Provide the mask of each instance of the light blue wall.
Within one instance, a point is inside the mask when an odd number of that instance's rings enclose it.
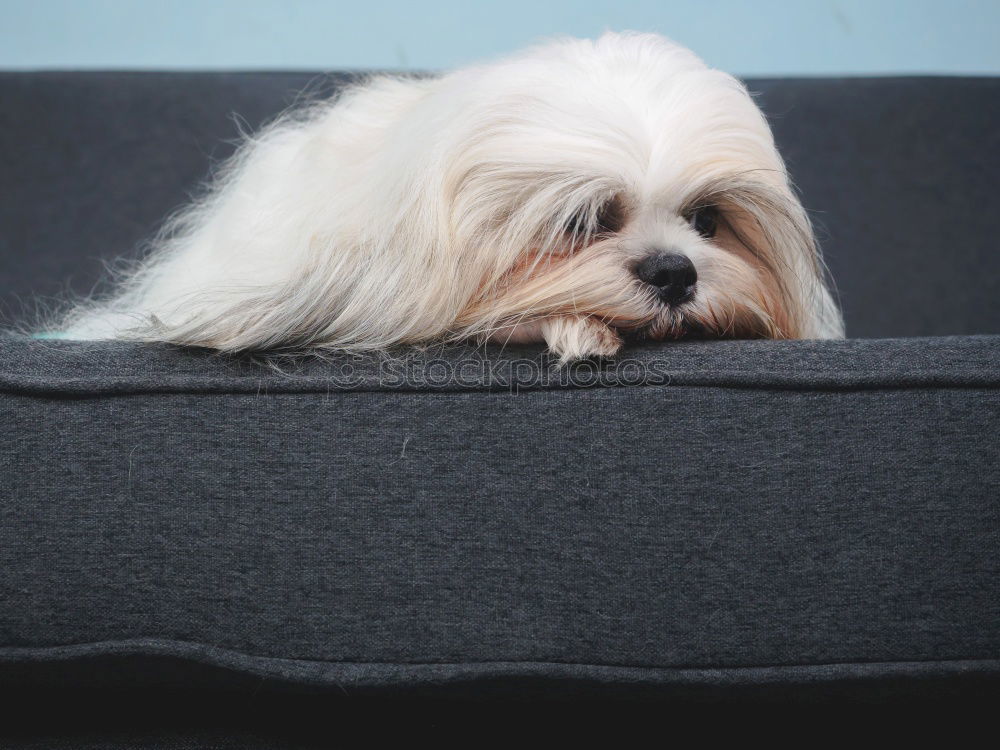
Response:
[[[857,73],[1000,73],[1000,0],[579,0],[508,0],[504,2],[375,0],[336,2],[317,0],[0,0],[0,68],[213,68],[234,69],[443,68],[513,50],[542,36],[559,33],[590,37],[608,28],[659,31],[693,48],[711,64],[744,75]]]

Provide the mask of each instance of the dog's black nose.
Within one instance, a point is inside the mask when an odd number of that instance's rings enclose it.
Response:
[[[667,252],[659,252],[649,256],[638,265],[635,272],[640,280],[657,288],[662,299],[671,304],[677,304],[689,300],[693,295],[697,277],[696,269],[688,257],[679,253]]]

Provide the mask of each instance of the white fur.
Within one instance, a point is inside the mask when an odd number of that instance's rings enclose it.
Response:
[[[149,258],[109,299],[77,307],[61,324],[70,338],[161,340],[233,351],[318,347],[358,351],[454,339],[543,340],[564,359],[615,353],[625,332],[655,338],[683,336],[694,327],[704,335],[842,336],[841,317],[827,290],[808,220],[794,196],[765,119],[737,79],[706,67],[693,53],[656,35],[607,33],[597,40],[558,39],[500,61],[433,78],[375,77],[331,100],[285,116],[248,141],[222,170],[210,192],[168,225]],[[664,246],[688,254],[699,272],[695,298],[678,310],[663,304],[632,273],[638,260]],[[705,240],[683,218],[687,206],[707,200],[725,206],[740,239]],[[608,236],[594,226],[601,203],[613,197],[624,209],[624,225]],[[574,235],[564,229],[573,215],[585,217]]]

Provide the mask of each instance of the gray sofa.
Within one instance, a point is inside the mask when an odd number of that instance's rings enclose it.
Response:
[[[253,126],[305,95],[325,95],[346,77],[299,74],[34,73],[0,75],[0,304],[8,331],[0,345],[0,686],[22,700],[77,702],[105,690],[147,705],[151,695],[228,697],[299,706],[337,696],[535,696],[646,697],[671,701],[986,696],[1000,687],[1000,266],[994,223],[1000,211],[1000,79],[981,78],[751,80],[814,219],[846,314],[849,340],[837,342],[694,342],[636,347],[615,360],[557,371],[539,349],[452,349],[400,354],[395,361],[341,357],[280,363],[157,346],[38,341],[17,333],[48,300],[100,286],[104,262],[134,251],[231,148],[239,118]],[[201,697],[169,713],[181,729]]]

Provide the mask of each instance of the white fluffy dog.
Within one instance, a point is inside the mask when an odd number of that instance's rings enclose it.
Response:
[[[375,77],[332,100],[284,116],[247,142],[224,167],[208,194],[169,224],[149,257],[108,300],[78,307],[61,326],[69,338],[164,341],[228,351],[320,348],[359,351],[450,340],[543,341],[563,360],[616,353],[625,338],[736,337],[815,338],[842,336],[842,319],[823,281],[822,266],[807,216],[794,195],[765,119],[739,81],[708,67],[688,50],[655,35],[609,33],[596,40],[558,39],[505,59],[433,78]]]

